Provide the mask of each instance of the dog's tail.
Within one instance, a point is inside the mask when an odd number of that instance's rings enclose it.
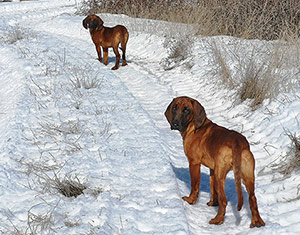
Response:
[[[239,141],[235,141],[235,142],[232,147],[233,163],[233,168],[235,180],[236,189],[238,197],[238,201],[237,210],[240,211],[243,205],[243,194],[241,184],[241,169],[242,151],[242,147]]]

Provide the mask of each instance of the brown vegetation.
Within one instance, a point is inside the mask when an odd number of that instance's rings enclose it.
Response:
[[[208,35],[227,35],[252,39],[272,40],[286,37],[286,35],[293,35],[293,37],[299,37],[300,19],[300,1],[296,0],[209,0],[192,0],[188,1],[182,0],[129,0],[125,1],[121,0],[87,0],[81,7],[79,11],[81,14],[100,13],[125,14],[132,17],[141,18],[146,18],[191,24],[193,24],[195,29],[195,34]]]

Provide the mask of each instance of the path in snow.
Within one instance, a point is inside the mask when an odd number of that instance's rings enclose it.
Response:
[[[286,146],[286,137],[276,131],[281,119],[290,124],[292,118],[289,112],[281,115],[279,111],[287,106],[274,105],[275,114],[269,117],[273,122],[272,126],[263,113],[249,113],[248,107],[242,104],[235,107],[232,104],[232,96],[235,92],[218,89],[216,84],[207,78],[210,65],[208,53],[202,45],[204,41],[200,39],[195,42],[195,65],[191,71],[180,68],[164,72],[159,64],[168,52],[163,47],[163,37],[142,32],[152,29],[141,26],[137,26],[138,30],[134,31],[134,27],[139,21],[130,24],[130,36],[127,52],[128,65],[116,71],[109,71],[114,62],[114,54],[110,51],[110,64],[106,67],[96,62],[96,52],[87,31],[82,28],[81,21],[83,17],[70,17],[75,8],[63,7],[73,1],[58,1],[53,5],[46,2],[22,4],[15,7],[0,8],[1,17],[0,22],[13,28],[18,25],[27,28],[30,35],[36,35],[37,39],[29,36],[28,42],[18,44],[21,49],[31,48],[26,56],[34,63],[43,58],[43,54],[61,58],[66,57],[67,61],[77,67],[92,66],[100,71],[99,77],[105,77],[104,86],[106,90],[100,94],[94,93],[90,96],[86,96],[85,107],[92,107],[114,106],[116,111],[110,111],[104,115],[113,120],[115,134],[110,139],[111,145],[120,146],[110,151],[112,159],[106,159],[101,167],[89,166],[89,173],[95,177],[92,185],[101,184],[97,171],[102,172],[111,183],[114,195],[106,194],[102,196],[105,202],[95,202],[93,214],[101,213],[103,208],[102,222],[95,216],[93,225],[102,227],[102,232],[118,231],[118,226],[124,226],[123,233],[156,232],[160,233],[173,231],[196,234],[200,232],[206,234],[267,233],[299,231],[295,217],[297,210],[293,210],[294,204],[284,202],[284,186],[279,183],[271,183],[271,176],[262,176],[256,178],[258,204],[262,217],[268,223],[266,228],[249,230],[250,214],[248,203],[248,195],[244,191],[245,205],[241,212],[236,211],[237,201],[233,177],[230,172],[226,185],[226,195],[229,202],[224,225],[212,226],[207,223],[216,214],[216,208],[207,207],[206,203],[209,199],[208,169],[202,168],[200,197],[196,205],[190,206],[179,198],[189,193],[189,178],[188,165],[182,149],[181,138],[178,132],[171,131],[164,116],[165,109],[174,96],[187,95],[198,99],[205,108],[209,118],[217,123],[244,133],[250,141],[257,163],[256,172],[271,161],[266,158],[266,149],[275,157],[280,155],[277,150]],[[2,74],[5,81],[10,81],[9,72],[16,82],[21,80],[21,74],[15,73],[16,67],[9,66],[19,55],[12,48],[1,48],[0,52],[12,54],[5,60],[0,61],[0,68],[6,68]],[[0,104],[5,112],[10,114],[0,128],[2,132],[1,141],[5,138],[4,133],[10,129],[6,126],[14,115],[15,106],[22,91],[22,82],[18,90],[9,102]],[[94,143],[87,144],[85,155],[96,158],[96,154],[102,143],[95,138]],[[110,25],[130,21],[129,17],[105,15],[105,21]],[[73,163],[66,166],[70,169],[75,165],[84,172],[81,166],[90,164],[87,159],[76,158]],[[21,68],[28,69],[28,74],[36,72],[26,59],[20,63]],[[90,117],[89,129],[95,128],[101,121],[94,117]],[[6,83],[1,97],[6,97],[12,83]],[[20,121],[28,117],[35,118],[26,112],[18,117]],[[116,117],[118,109],[122,112],[123,123]],[[55,113],[62,110],[55,110],[48,116],[56,120]],[[122,164],[121,171],[115,171],[117,162]],[[57,66],[50,58],[45,61],[52,66]],[[123,200],[116,200],[118,195],[126,195]],[[296,111],[298,106],[291,103],[291,109]],[[286,219],[281,217],[280,212],[285,213]],[[78,217],[86,213],[73,213]],[[154,227],[159,223],[164,229]],[[189,229],[185,226],[187,218]],[[29,104],[20,102],[24,107]],[[119,159],[120,155],[128,157]],[[86,222],[90,220],[82,216]],[[2,33],[7,29],[1,28]],[[150,220],[150,216],[157,219]],[[273,142],[268,143],[271,137]],[[295,180],[294,187],[298,185]],[[278,147],[273,147],[278,142]],[[141,183],[141,175],[144,179]],[[135,221],[138,216],[139,221]]]

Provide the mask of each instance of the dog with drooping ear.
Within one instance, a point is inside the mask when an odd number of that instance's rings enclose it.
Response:
[[[219,206],[217,216],[209,221],[210,224],[223,224],[227,203],[225,192],[225,181],[227,173],[232,169],[235,177],[236,190],[238,195],[238,202],[237,209],[240,210],[243,204],[243,194],[241,186],[241,180],[242,180],[249,195],[249,201],[252,217],[250,227],[258,227],[266,225],[260,216],[254,191],[254,186],[255,177],[254,175],[255,161],[248,142],[246,138],[241,134],[235,131],[217,125],[207,118],[206,113],[203,107],[197,100],[185,96],[175,98],[168,106],[165,112],[165,115],[170,125],[172,130],[179,130],[183,139],[184,151],[187,157],[189,164],[189,168],[191,180],[191,191],[189,196],[183,197],[183,200],[191,204],[195,204],[198,199],[200,180],[200,168],[201,164],[210,168],[210,180],[211,198],[207,205],[210,206]]]
[[[98,56],[99,61],[107,66],[108,62],[108,48],[112,47],[116,57],[116,61],[115,66],[111,69],[115,70],[119,68],[120,59],[120,55],[118,49],[119,44],[121,44],[122,56],[122,66],[127,65],[126,58],[125,59],[127,41],[128,41],[129,34],[125,26],[120,25],[110,28],[103,25],[104,23],[100,17],[96,15],[92,14],[84,19],[82,23],[84,28],[89,29],[92,40],[95,45]],[[103,51],[104,62],[102,61],[101,46]]]

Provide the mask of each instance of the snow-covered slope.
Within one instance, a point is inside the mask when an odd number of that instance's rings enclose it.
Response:
[[[245,205],[239,213],[236,209],[237,199],[232,173],[229,173],[226,185],[228,204],[224,224],[217,226],[209,225],[208,221],[215,216],[217,209],[205,205],[209,200],[209,171],[202,167],[200,197],[196,205],[189,205],[180,198],[189,193],[190,187],[188,164],[182,148],[182,140],[178,132],[171,131],[163,113],[174,96],[185,95],[196,98],[205,108],[210,119],[219,124],[243,133],[248,139],[256,159],[256,173],[262,171],[267,172],[272,161],[283,159],[292,144],[285,130],[299,134],[300,98],[293,94],[284,94],[253,112],[246,102],[239,104],[234,103],[235,92],[221,86],[210,72],[213,68],[206,43],[214,39],[223,47],[232,46],[240,40],[228,37],[194,38],[191,69],[182,64],[171,70],[164,70],[161,61],[167,57],[169,51],[165,47],[165,35],[173,35],[173,30],[179,27],[188,31],[187,26],[179,25],[170,28],[170,24],[143,19],[133,19],[123,15],[101,15],[106,25],[124,24],[128,27],[130,35],[127,52],[128,65],[115,71],[110,70],[114,63],[114,56],[110,50],[108,67],[96,61],[96,51],[88,33],[82,26],[83,16],[75,15],[75,1],[60,1],[34,1],[0,4],[0,75],[1,86],[0,91],[0,148],[0,232],[4,234],[16,233],[61,234],[264,234],[300,234],[300,200],[291,200],[298,196],[299,176],[293,172],[292,177],[279,181],[274,181],[274,174],[261,174],[256,177],[256,194],[260,213],[267,225],[262,228],[249,229],[251,217],[246,191],[244,189]],[[68,179],[68,177],[85,185],[84,195],[68,198],[57,192],[53,186],[54,179]],[[12,44],[11,38],[17,38]],[[247,41],[243,41],[247,48]]]

